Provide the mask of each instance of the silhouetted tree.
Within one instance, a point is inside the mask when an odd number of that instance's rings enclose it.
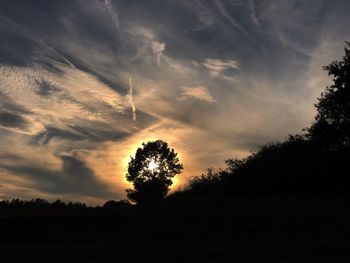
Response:
[[[138,203],[143,203],[154,202],[162,200],[168,192],[172,183],[172,178],[183,171],[183,166],[180,162],[174,149],[170,149],[167,143],[161,140],[157,140],[143,143],[141,148],[138,148],[135,157],[131,157],[128,168],[128,172],[125,177],[128,181],[133,183],[134,189],[127,189],[127,195],[129,199]]]
[[[333,84],[325,89],[327,90],[322,93],[316,105],[317,113],[314,124],[308,129],[310,138],[325,146],[331,146],[331,148],[335,149],[341,146],[350,145],[350,43],[346,41],[345,55],[341,61],[334,61],[323,68],[329,73],[327,74],[333,76]]]

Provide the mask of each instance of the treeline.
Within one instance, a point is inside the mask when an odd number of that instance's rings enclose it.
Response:
[[[13,208],[70,208],[79,209],[92,208],[84,203],[78,202],[65,202],[58,199],[51,202],[47,200],[38,198],[29,200],[21,200],[16,198],[11,200],[0,200],[0,209]],[[124,207],[131,206],[131,203],[127,200],[123,199],[121,200],[109,200],[105,202],[102,206],[98,206],[92,207],[94,208],[113,209],[123,208]]]
[[[41,199],[37,198],[39,199],[24,200],[16,199],[8,200],[4,200],[0,201],[0,209],[9,208],[79,208],[84,209],[82,208],[87,208],[87,205],[83,203],[77,202],[64,202],[58,199],[58,200],[51,202],[44,199]]]
[[[285,193],[350,193],[350,45],[348,41],[345,50],[345,55],[341,61],[334,61],[324,68],[333,78],[333,83],[321,94],[316,105],[317,113],[314,121],[309,128],[304,129],[302,134],[290,135],[285,141],[266,144],[257,151],[242,159],[230,159],[226,161],[227,168],[216,171],[210,168],[207,173],[198,177],[194,177],[190,180],[188,189],[182,192],[175,193],[172,197],[181,196],[194,196],[198,197],[215,196],[224,196],[240,194]]]

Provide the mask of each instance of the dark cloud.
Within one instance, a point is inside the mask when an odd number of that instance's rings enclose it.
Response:
[[[0,125],[7,127],[24,128],[27,124],[27,122],[22,116],[18,115],[8,112],[0,112]]]
[[[128,134],[130,133],[119,131],[106,130],[95,128],[90,128],[75,126],[71,128],[80,134],[90,141],[94,142],[111,141],[116,141],[124,139],[131,134]]]
[[[42,96],[48,96],[53,95],[58,92],[62,90],[44,80],[40,80],[42,81],[36,81],[37,84],[36,89],[36,93]]]
[[[46,127],[46,130],[38,134],[33,137],[33,142],[38,142],[44,144],[48,144],[52,139],[57,138],[61,140],[63,139],[77,141],[82,140],[85,138],[83,136],[78,134],[71,131],[61,129],[53,127]]]
[[[30,165],[24,165],[10,166],[4,165],[3,168],[32,180],[36,185],[38,190],[54,194],[64,194],[81,195],[102,198],[112,198],[117,195],[109,190],[111,189],[105,184],[99,181],[92,170],[82,161],[72,156],[61,156],[62,166],[62,171],[51,170],[50,167],[38,167]]]
[[[31,112],[27,109],[12,99],[1,91],[0,92],[0,111],[6,111],[11,112],[15,114],[21,115],[22,114],[31,114]]]
[[[116,141],[121,140],[129,136],[129,133],[123,132],[118,131],[106,130],[95,128],[80,126],[72,126],[68,128],[64,129],[53,127],[48,126],[45,131],[38,134],[33,137],[33,142],[38,142],[43,144],[47,144],[53,139],[61,140],[82,141],[86,141],[89,143],[94,143],[106,141]]]

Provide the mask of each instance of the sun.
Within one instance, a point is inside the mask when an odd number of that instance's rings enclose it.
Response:
[[[149,162],[147,166],[147,169],[153,172],[159,168],[159,164],[152,158]]]

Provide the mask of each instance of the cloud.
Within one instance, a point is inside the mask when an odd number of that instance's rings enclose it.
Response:
[[[214,3],[219,10],[222,16],[235,28],[241,33],[245,35],[249,35],[248,34],[242,26],[238,23],[236,19],[232,16],[224,5],[222,1],[218,0],[215,0]]]
[[[157,64],[159,67],[160,63],[162,54],[165,49],[165,43],[161,43],[154,41],[153,41],[151,46],[156,58]]]
[[[247,0],[249,8],[251,13],[250,14],[251,19],[256,26],[260,27],[260,23],[257,17],[255,7],[254,0]]]
[[[211,59],[206,59],[203,63],[203,65],[209,72],[213,77],[217,77],[221,74],[226,72],[225,71],[233,69],[237,69],[239,68],[239,64],[237,61],[231,60]]]
[[[115,192],[108,190],[105,182],[100,182],[92,169],[86,167],[83,160],[72,156],[81,152],[94,148],[96,144],[106,141],[119,141],[135,131],[126,113],[128,102],[127,96],[123,96],[101,81],[96,77],[67,63],[57,54],[48,50],[48,54],[43,53],[32,59],[32,63],[24,67],[0,65],[0,131],[2,141],[13,142],[5,155],[6,149],[1,149],[0,155],[13,157],[0,164],[0,170],[8,176],[9,174],[26,178],[26,182],[22,182],[17,188],[21,187],[28,182],[26,189],[35,189],[44,196],[58,195],[86,197],[86,199],[119,196]],[[52,71],[47,62],[59,70]],[[49,159],[54,160],[51,168]],[[82,182],[76,181],[79,176]],[[5,189],[13,189],[10,185]],[[60,163],[64,166],[60,170]]]
[[[120,25],[117,9],[114,8],[112,4],[112,0],[104,0],[104,3],[107,10],[109,14],[110,14],[117,29],[118,30],[120,30]]]
[[[200,101],[205,102],[210,104],[216,102],[216,101],[209,92],[207,88],[205,87],[198,86],[194,87],[184,87],[183,90],[184,90],[180,98],[181,99],[183,100],[192,98]]]
[[[161,62],[162,56],[166,46],[165,43],[160,41],[158,37],[153,30],[140,26],[133,26],[129,31],[129,33],[137,51],[135,58],[132,60],[138,60],[142,59],[144,61],[149,62],[155,62],[159,66]]]
[[[22,128],[26,126],[27,124],[26,120],[21,116],[8,112],[0,112],[0,125],[7,127],[13,127]]]
[[[213,18],[212,18],[211,14],[207,13],[208,12],[203,12],[198,15],[198,21],[196,25],[193,30],[203,30],[208,28],[212,25],[214,24]]]
[[[109,187],[98,180],[91,169],[82,161],[72,156],[60,156],[61,166],[62,171],[41,167],[37,167],[29,164],[16,166],[2,165],[6,170],[20,174],[34,181],[37,188],[54,194],[60,194],[62,195],[67,194],[84,195],[94,197],[105,197],[109,196],[111,198],[116,195],[110,191]]]
[[[133,117],[132,116],[133,121],[136,121],[136,109],[133,98],[133,94],[132,79],[133,78],[129,77],[129,95],[130,103],[132,111]]]
[[[26,68],[8,67],[0,66],[0,74],[1,78],[0,83],[0,91],[12,100],[15,101],[25,108],[31,108],[31,112],[41,118],[47,119],[50,116],[58,121],[71,119],[73,118],[90,120],[101,119],[106,119],[110,113],[117,112],[122,113],[124,108],[121,96],[96,78],[82,71],[75,69],[66,67],[58,64],[57,66],[64,73],[61,75],[57,75],[40,68]],[[65,109],[65,114],[60,113],[62,109]],[[34,103],[35,107],[31,107]]]

